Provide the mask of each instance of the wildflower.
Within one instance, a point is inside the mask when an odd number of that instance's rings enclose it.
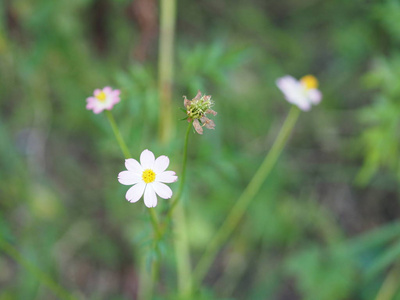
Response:
[[[96,114],[98,114],[104,110],[104,109],[111,110],[116,103],[120,102],[120,91],[118,90],[114,90],[110,87],[106,87],[101,90],[97,88],[94,92],[94,97],[88,97],[86,101],[87,101],[86,109],[91,110]]]
[[[287,75],[275,81],[278,87],[283,93],[287,101],[298,106],[301,110],[306,111],[310,110],[311,105],[315,105],[319,103],[322,99],[322,95],[318,89],[318,81],[315,77],[311,75],[307,75],[303,77],[299,81],[291,76]]]
[[[176,181],[178,179],[174,171],[165,171],[169,164],[169,157],[162,155],[156,159],[153,153],[146,149],[140,154],[140,163],[136,160],[131,158],[125,160],[125,164],[127,171],[120,172],[118,176],[118,181],[124,185],[134,185],[126,192],[126,199],[132,203],[137,202],[144,194],[144,202],[147,207],[155,207],[157,204],[157,195],[164,199],[169,199],[172,195],[172,191],[165,183],[171,183]]]
[[[211,99],[211,96],[204,95],[202,96],[199,90],[196,97],[189,101],[184,95],[184,104],[188,118],[187,117],[188,122],[193,121],[193,126],[197,133],[202,134],[203,132],[203,126],[209,129],[215,129],[215,123],[205,115],[207,114],[211,114],[215,116],[218,113],[211,109],[214,103]]]

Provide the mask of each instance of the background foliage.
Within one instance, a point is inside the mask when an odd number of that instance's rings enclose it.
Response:
[[[284,0],[280,1],[239,0],[231,1],[178,1],[173,117],[176,122],[174,143],[161,147],[157,141],[158,120],[157,61],[157,2],[144,13],[137,13],[144,1],[74,0],[2,0],[0,7],[0,236],[14,244],[23,256],[77,296],[88,299],[131,299],[138,294],[138,279],[141,275],[139,257],[146,249],[150,228],[143,204],[132,205],[123,199],[126,188],[117,182],[116,174],[124,169],[122,157],[104,115],[95,115],[85,109],[85,100],[95,88],[111,85],[122,90],[122,101],[113,112],[131,151],[137,157],[143,149],[150,148],[156,155],[169,154],[173,169],[179,169],[185,122],[181,121],[182,94],[192,98],[199,89],[213,97],[218,115],[215,119],[217,127],[203,136],[192,135],[189,150],[188,186],[185,191],[194,264],[225,215],[256,170],[273,141],[289,108],[275,85],[275,79],[288,73],[298,78],[309,73],[318,76],[324,97],[323,102],[311,111],[302,114],[284,154],[252,205],[235,234],[221,251],[206,280],[199,296],[203,299],[291,299],[325,300],[350,299],[400,299],[399,280],[400,226],[398,222],[400,166],[399,152],[400,90],[400,4],[397,0],[363,1]],[[53,294],[39,283],[38,278],[0,251],[0,299],[55,299]],[[173,255],[165,247],[166,259],[158,289],[174,298],[175,281]]]

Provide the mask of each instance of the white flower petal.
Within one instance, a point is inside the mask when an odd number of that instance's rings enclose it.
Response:
[[[157,174],[164,172],[167,168],[170,162],[168,157],[164,155],[162,155],[156,159],[154,164],[153,171]]]
[[[168,186],[163,183],[159,182],[154,182],[153,181],[152,186],[157,195],[164,199],[168,199],[172,197],[172,190]]]
[[[144,192],[146,185],[144,182],[140,182],[130,188],[127,192],[126,195],[126,199],[130,202],[136,202],[140,199]]]
[[[300,91],[302,87],[300,82],[293,77],[288,75],[278,79],[276,82],[276,83],[278,87],[285,95],[287,94],[291,94],[294,92]]]
[[[311,107],[310,101],[307,94],[308,94],[303,85],[297,80],[291,76],[287,75],[277,80],[276,83],[278,87],[284,94],[286,100],[290,103],[294,104],[300,108],[301,110],[308,111]]]
[[[165,171],[165,172],[158,174],[156,174],[156,178],[155,181],[160,182],[167,183],[171,183],[177,181],[178,177],[176,176],[175,172],[171,171]]]
[[[308,92],[308,96],[311,103],[315,105],[320,103],[320,102],[322,98],[322,93],[317,89],[310,89]]]
[[[125,160],[125,165],[128,171],[131,171],[135,173],[141,174],[143,172],[143,168],[142,167],[137,160],[130,158]]]
[[[150,207],[155,207],[157,204],[157,197],[155,192],[152,186],[152,184],[147,184],[144,194],[144,202],[147,207],[152,208]]]
[[[308,98],[304,97],[300,98],[299,98],[297,103],[292,103],[294,104],[300,108],[301,110],[305,111],[309,111],[311,108],[311,104]]]
[[[140,158],[141,165],[143,169],[153,169],[154,164],[155,160],[155,157],[153,153],[147,149],[141,153]]]
[[[136,173],[129,171],[123,171],[118,174],[118,180],[121,184],[126,185],[132,185],[137,183],[141,181],[142,179],[140,175]]]

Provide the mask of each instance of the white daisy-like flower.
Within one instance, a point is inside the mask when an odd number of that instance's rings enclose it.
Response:
[[[161,156],[156,159],[153,153],[146,149],[140,154],[140,163],[136,160],[131,158],[125,160],[125,164],[127,171],[120,172],[118,176],[118,181],[124,185],[134,185],[126,192],[126,199],[132,203],[137,202],[144,194],[144,202],[147,207],[151,208],[157,206],[157,195],[164,199],[168,199],[172,197],[172,190],[164,183],[171,183],[176,181],[178,177],[176,175],[174,171],[165,171],[169,165],[169,158],[164,155]]]
[[[298,106],[301,110],[306,111],[310,110],[312,105],[317,105],[321,101],[322,97],[322,93],[318,89],[318,81],[315,77],[311,75],[307,75],[298,80],[291,76],[287,75],[276,81],[277,86],[283,93],[287,101]]]

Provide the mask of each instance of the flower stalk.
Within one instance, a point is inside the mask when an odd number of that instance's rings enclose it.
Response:
[[[216,256],[218,251],[227,240],[237,226],[251,202],[251,201],[260,189],[265,180],[270,173],[278,159],[291,133],[301,111],[293,105],[274,143],[261,165],[229,213],[224,222],[208,245],[206,250],[196,267],[194,271],[194,282],[198,284],[203,280]]]
[[[185,136],[185,140],[184,144],[183,155],[182,169],[180,179],[180,183],[178,191],[171,204],[168,213],[168,217],[171,217],[173,211],[180,199],[182,195],[186,177],[187,154],[188,150],[188,145],[190,130],[192,125],[192,121],[188,124]]]
[[[119,145],[121,150],[122,150],[124,157],[127,159],[131,157],[130,151],[129,151],[127,146],[117,126],[114,118],[111,112],[112,111],[107,110],[106,113],[108,120],[112,128],[114,134]]]

